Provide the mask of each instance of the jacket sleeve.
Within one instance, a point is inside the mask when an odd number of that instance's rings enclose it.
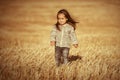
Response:
[[[73,27],[72,26],[70,32],[70,36],[72,43],[73,44],[78,44],[78,43],[75,31]]]
[[[56,27],[54,26],[51,32],[50,37],[50,41],[56,41]]]

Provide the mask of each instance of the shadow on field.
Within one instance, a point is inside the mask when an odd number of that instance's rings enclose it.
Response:
[[[72,55],[70,56],[69,57],[69,62],[76,61],[77,60],[81,60],[83,58],[81,56],[77,55],[76,56]]]

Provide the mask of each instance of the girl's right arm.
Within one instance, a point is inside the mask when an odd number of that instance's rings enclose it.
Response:
[[[51,46],[55,46],[56,40],[56,27],[54,26],[51,32],[50,39],[50,44]]]

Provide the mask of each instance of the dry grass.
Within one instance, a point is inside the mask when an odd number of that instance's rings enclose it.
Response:
[[[119,15],[120,13],[119,8],[120,1],[118,0],[115,1],[111,0],[110,1],[106,0],[98,1],[100,0],[94,1],[95,0],[89,1],[78,0],[74,1],[64,1],[63,3],[60,1],[37,1],[28,0],[26,1],[0,1],[0,57],[0,80],[119,80],[120,78],[120,25],[119,23],[120,19]],[[69,58],[70,62],[66,65],[62,65],[59,67],[55,67],[54,54],[54,47],[49,46],[49,37],[52,26],[56,21],[56,15],[57,11],[62,8],[66,8],[71,13],[74,18],[81,22],[76,26],[78,26],[76,31],[79,43],[79,47],[76,49],[73,47],[71,47]]]

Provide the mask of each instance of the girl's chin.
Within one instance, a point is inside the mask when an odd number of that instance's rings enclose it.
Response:
[[[60,25],[64,25],[66,23],[60,23]]]

